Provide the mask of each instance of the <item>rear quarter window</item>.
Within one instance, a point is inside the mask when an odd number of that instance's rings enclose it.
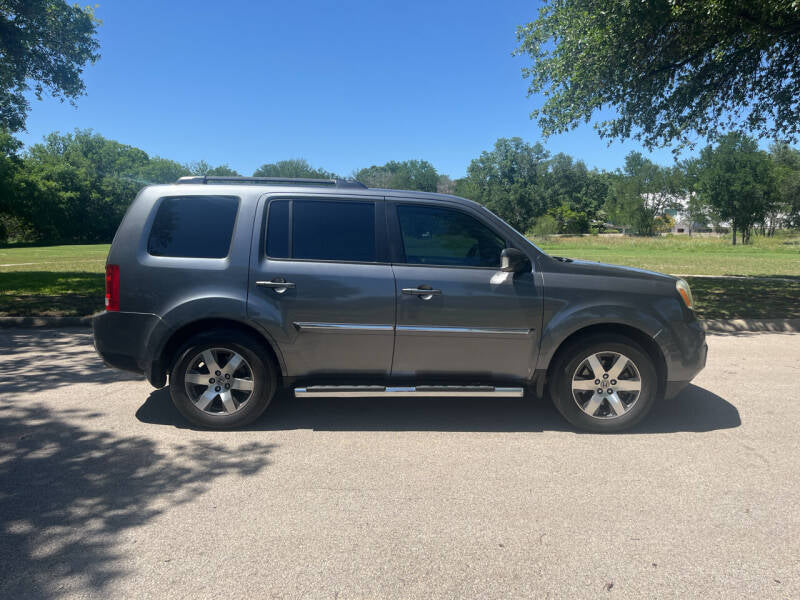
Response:
[[[158,207],[148,240],[148,252],[153,256],[206,258],[223,258],[228,255],[239,205],[239,198],[234,196],[177,196],[163,198]]]

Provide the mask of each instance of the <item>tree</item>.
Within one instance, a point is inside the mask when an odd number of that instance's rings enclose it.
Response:
[[[186,165],[186,169],[190,172],[191,175],[202,176],[241,176],[238,172],[231,168],[226,164],[215,167],[213,167],[203,159]]]
[[[605,175],[588,169],[583,161],[575,161],[567,155],[560,152],[547,161],[543,178],[542,193],[550,214],[555,218],[559,225],[559,233],[588,233],[598,217],[605,203],[608,192],[608,183]]]
[[[455,187],[456,183],[449,176],[441,173],[438,177],[436,190],[438,193],[451,194],[455,193]]]
[[[784,143],[775,143],[770,148],[770,156],[773,166],[773,171],[776,187],[776,205],[775,216],[781,220],[783,225],[790,228],[800,229],[800,151]]]
[[[10,228],[10,214],[14,200],[14,178],[21,167],[22,161],[17,154],[22,146],[21,142],[12,137],[6,129],[0,129],[0,243],[4,243],[8,237]]]
[[[137,178],[142,185],[174,183],[181,177],[191,175],[191,171],[188,166],[184,165],[172,160],[159,157],[151,157],[139,170],[137,174]]]
[[[98,242],[111,240],[126,209],[142,185],[139,175],[148,162],[148,155],[142,150],[107,139],[88,130],[67,134],[52,133],[46,137],[44,143],[32,146],[23,158],[24,166],[17,174],[14,181],[15,192],[11,214],[30,225],[40,239],[50,241]]]
[[[762,222],[775,203],[775,185],[771,163],[766,153],[758,149],[756,140],[738,132],[732,132],[723,137],[716,147],[708,146],[702,150],[699,162],[699,171],[697,189],[698,194],[713,212],[719,221],[730,221],[732,232],[732,243],[736,245],[736,231],[742,232],[742,243],[748,243],[753,225]]]
[[[81,8],[61,0],[4,0],[0,5],[0,126],[13,133],[24,129],[30,105],[25,95],[31,88],[39,100],[47,90],[56,99],[73,101],[85,93],[85,86],[81,78],[83,68],[99,58],[99,45],[95,37],[98,23],[91,7]]]
[[[431,192],[437,192],[439,181],[439,174],[430,162],[422,160],[408,160],[404,161],[390,161],[382,166],[374,165],[357,171],[354,175],[355,179],[370,187],[394,189],[416,190]]]
[[[623,170],[615,176],[608,199],[607,209],[613,222],[633,230],[640,235],[653,235],[658,232],[656,218],[664,214],[667,210],[679,208],[678,198],[686,194],[682,185],[683,181],[677,169],[657,165],[638,152],[631,152],[626,156]]]
[[[257,169],[252,175],[256,177],[275,177],[298,178],[310,178],[327,179],[336,178],[337,175],[323,169],[312,167],[304,158],[283,160],[273,163],[264,164]]]
[[[530,145],[518,137],[497,139],[493,151],[485,151],[469,165],[467,179],[457,182],[456,192],[483,204],[520,231],[526,231],[532,226],[535,219],[545,213],[549,207],[543,189],[543,181],[547,166],[548,153],[540,143]]]
[[[689,143],[690,132],[714,139],[718,132],[738,126],[765,137],[795,139],[800,127],[800,70],[796,67],[800,49],[800,3],[788,0],[711,0],[703,2],[677,2],[673,0],[618,0],[553,0],[540,9],[537,20],[517,28],[518,47],[515,54],[527,54],[534,63],[522,72],[530,80],[529,95],[544,92],[546,99],[541,107],[532,112],[546,136],[567,131],[590,119],[602,109],[613,108],[617,116],[595,124],[601,136],[613,138],[635,137],[649,147],[664,146],[677,140],[677,149]]]

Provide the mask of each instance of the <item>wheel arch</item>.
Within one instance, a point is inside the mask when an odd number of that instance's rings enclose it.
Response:
[[[185,342],[193,336],[205,331],[216,330],[231,330],[240,332],[252,337],[260,343],[277,368],[278,372],[282,378],[286,375],[285,363],[275,345],[265,332],[247,323],[229,318],[204,318],[184,324],[170,333],[162,343],[160,349],[156,354],[161,371],[168,374],[178,351]]]
[[[559,343],[546,368],[546,380],[550,379],[552,375],[552,370],[564,352],[584,339],[601,334],[614,334],[627,337],[642,347],[652,359],[658,376],[659,386],[659,393],[663,392],[665,387],[667,372],[666,358],[661,348],[655,339],[642,330],[630,325],[619,323],[598,323],[583,327],[571,333]]]

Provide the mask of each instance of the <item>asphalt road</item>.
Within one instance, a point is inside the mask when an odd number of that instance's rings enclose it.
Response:
[[[87,331],[0,331],[0,596],[7,598],[635,598],[800,598],[800,334],[743,334],[711,337],[708,367],[677,399],[660,403],[645,424],[632,433],[608,436],[572,433],[547,402],[517,399],[279,399],[252,429],[221,433],[188,429],[169,402],[167,390],[155,391],[142,380],[104,368],[93,353]]]

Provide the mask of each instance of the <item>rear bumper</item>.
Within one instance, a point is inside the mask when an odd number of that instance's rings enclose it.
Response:
[[[158,370],[153,368],[153,361],[148,351],[148,344],[153,330],[162,320],[156,315],[145,313],[117,312],[102,312],[95,315],[92,320],[95,349],[106,364],[113,367],[146,375],[149,381],[156,386],[158,378],[154,375]]]

